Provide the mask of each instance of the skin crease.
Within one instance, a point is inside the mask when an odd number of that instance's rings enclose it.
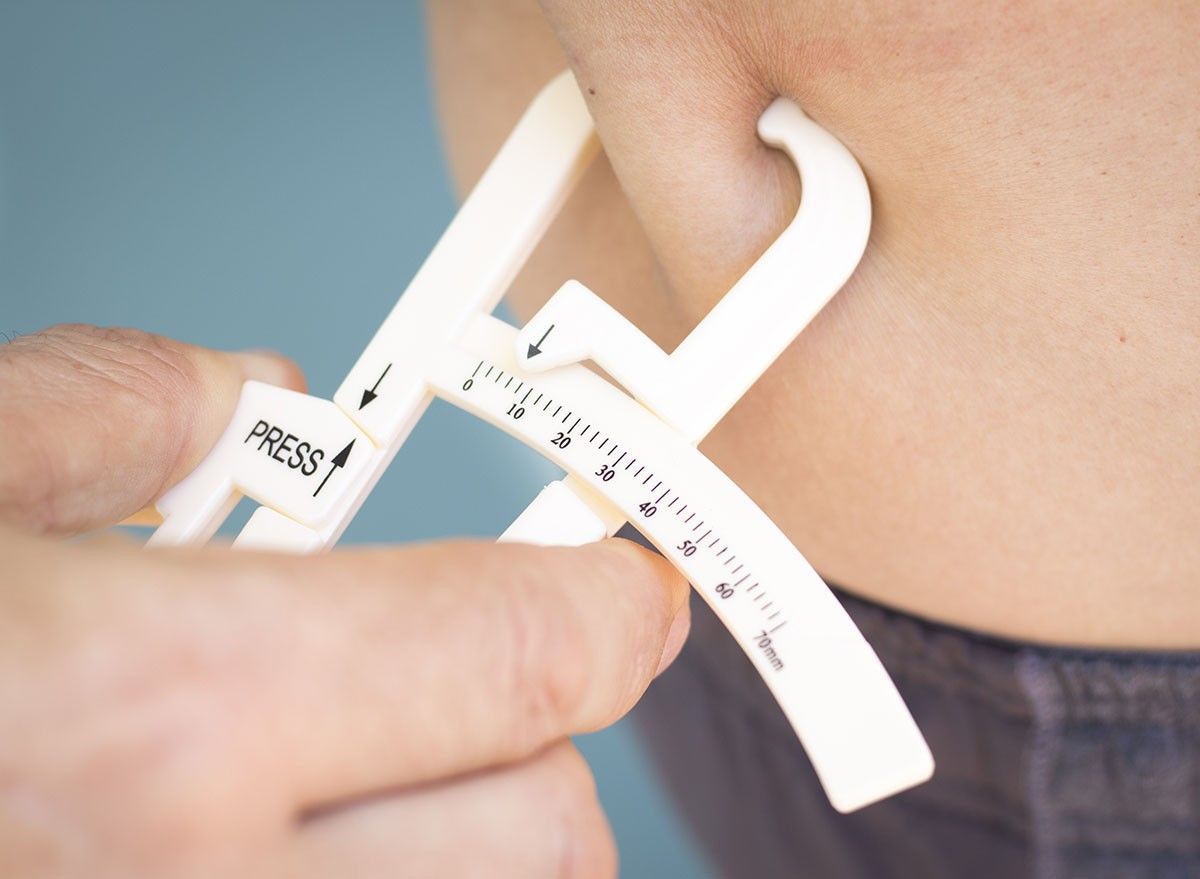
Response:
[[[439,0],[428,5],[433,64],[451,164],[465,192],[538,87],[569,63],[585,92],[607,154],[592,170],[514,288],[512,299],[526,317],[567,278],[580,279],[670,350],[771,241],[795,209],[800,189],[786,160],[757,143],[753,123],[775,94],[790,96],[856,154],[871,184],[875,220],[868,252],[851,281],[701,446],[777,522],[827,579],[863,596],[940,621],[1030,641],[1159,649],[1200,647],[1200,231],[1200,7],[1193,3],[840,4],[773,2],[730,3],[574,0]]]

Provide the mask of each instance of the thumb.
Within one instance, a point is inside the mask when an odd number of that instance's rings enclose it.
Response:
[[[143,507],[189,472],[213,445],[233,413],[242,383],[249,378],[300,389],[304,381],[296,365],[279,356],[259,353],[235,354],[208,350],[136,330],[99,328],[85,325],[61,325],[18,339],[0,347],[0,520],[35,531],[71,533],[112,524]]]

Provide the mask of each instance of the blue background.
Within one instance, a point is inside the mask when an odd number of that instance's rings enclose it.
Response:
[[[26,333],[60,321],[136,326],[217,348],[276,348],[301,362],[315,394],[329,397],[454,212],[455,205],[438,140],[426,68],[420,5],[412,2],[331,2],[79,3],[0,0],[0,333]],[[498,534],[555,471],[523,447],[447,405],[439,404],[426,416],[347,534],[351,542]],[[626,723],[580,741],[592,765],[621,850],[624,877],[709,875],[657,786]]]

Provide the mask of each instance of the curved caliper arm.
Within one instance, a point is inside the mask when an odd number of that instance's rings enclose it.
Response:
[[[682,569],[755,664],[804,744],[831,802],[841,811],[850,811],[929,778],[934,760],[918,728],[873,651],[813,569],[753,503],[718,476],[696,451],[691,475],[667,481],[663,461],[687,462],[688,453],[660,451],[660,460],[643,486],[634,478],[631,510],[644,534]],[[870,230],[870,196],[862,171],[848,151],[787,99],[777,99],[762,116],[758,130],[764,140],[785,150],[796,163],[803,187],[799,209],[789,226],[670,355],[600,298],[575,280],[565,283],[517,336],[513,357],[523,372],[548,378],[586,359],[597,364],[686,444],[696,446],[850,277],[865,250]],[[503,537],[512,540],[534,540],[553,533],[555,542],[583,542],[601,532],[613,533],[624,517],[592,501],[576,477],[542,492]],[[721,514],[730,518],[719,533],[726,543],[733,528],[751,524],[734,552],[710,536]],[[628,473],[602,462],[593,476],[612,479],[613,497],[629,481]],[[651,430],[643,426],[637,462],[645,461]],[[663,507],[684,521],[669,519],[665,536],[659,514]],[[675,485],[681,481],[690,488],[686,503]],[[751,573],[744,559],[753,556],[757,565]],[[703,521],[689,528],[696,512]],[[751,554],[743,548],[762,541]],[[707,494],[701,508],[695,496]]]
[[[636,399],[697,444],[726,413],[849,278],[865,250],[870,228],[870,195],[860,167],[841,143],[811,120],[790,100],[779,98],[761,116],[758,131],[763,140],[786,151],[796,164],[803,187],[800,205],[792,222],[671,355],[666,353],[629,321],[577,280],[565,283],[519,334],[516,354],[522,368],[533,373],[590,359],[606,371]]]

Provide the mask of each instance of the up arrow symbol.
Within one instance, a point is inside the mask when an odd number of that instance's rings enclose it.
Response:
[[[345,466],[356,440],[352,439],[332,460],[333,466],[339,468]]]
[[[316,497],[321,491],[329,479],[337,469],[343,468],[347,462],[356,439],[353,439],[331,459],[332,466],[314,492],[312,497]]]

